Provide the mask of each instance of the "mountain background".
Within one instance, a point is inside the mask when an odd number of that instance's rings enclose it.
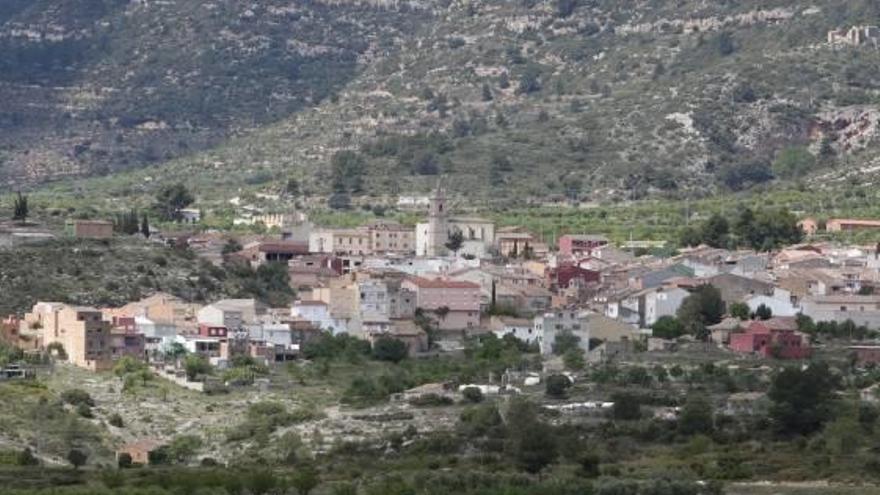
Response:
[[[358,195],[390,195],[427,190],[440,173],[462,194],[495,199],[701,197],[777,182],[815,187],[869,183],[880,164],[877,158],[880,91],[880,52],[875,45],[832,47],[825,42],[828,30],[880,23],[880,4],[869,0],[837,1],[558,0],[402,1],[66,0],[5,0],[0,9],[0,183],[7,190],[84,177],[108,178],[76,184],[123,197],[151,193],[160,184],[179,180],[196,187],[202,196],[253,190],[279,190],[293,177],[303,195],[325,195],[335,191]]]

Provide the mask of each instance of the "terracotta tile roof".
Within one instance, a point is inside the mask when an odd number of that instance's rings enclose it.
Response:
[[[470,282],[439,279],[429,279],[421,277],[411,277],[406,280],[408,280],[419,288],[430,289],[428,288],[439,289],[479,289],[480,285]]]
[[[126,444],[120,447],[119,451],[130,451],[135,450],[147,452],[153,451],[164,445],[164,443],[154,439],[142,439],[137,441]]]
[[[876,227],[880,227],[880,221],[876,220],[850,219],[832,219],[827,221],[826,226],[827,224],[848,225],[865,226]]]
[[[796,317],[774,317],[767,320],[761,321],[759,320],[755,321],[770,330],[797,330],[798,327]]]
[[[722,330],[733,331],[739,329],[743,326],[743,322],[737,318],[733,317],[729,317],[724,319],[720,322],[716,324],[708,326],[707,328],[712,331],[717,330]]]

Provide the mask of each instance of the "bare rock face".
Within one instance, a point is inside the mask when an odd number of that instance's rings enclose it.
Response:
[[[838,152],[851,152],[863,150],[874,142],[878,135],[878,127],[880,127],[880,111],[874,106],[858,106],[821,112],[810,129],[811,137],[815,140],[828,139]]]

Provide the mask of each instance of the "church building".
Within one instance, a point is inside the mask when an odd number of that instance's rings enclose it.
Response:
[[[450,254],[446,246],[451,234],[460,231],[463,235],[464,241],[459,253],[481,257],[486,254],[486,248],[493,245],[495,241],[495,225],[490,221],[485,219],[473,217],[450,217],[448,200],[443,184],[439,182],[429,201],[429,210],[427,222],[419,223],[416,228],[416,255],[429,257],[444,256]]]

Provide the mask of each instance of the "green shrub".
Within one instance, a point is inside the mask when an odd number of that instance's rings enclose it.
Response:
[[[76,407],[77,414],[84,418],[90,419],[94,417],[91,407],[86,403],[79,403]]]
[[[398,363],[407,357],[409,352],[406,343],[398,339],[387,337],[381,337],[373,343],[372,350],[373,357],[378,360]]]
[[[613,418],[620,420],[637,420],[641,418],[641,405],[639,397],[637,395],[628,393],[617,393],[612,396],[612,400],[614,404],[613,409]]]
[[[124,426],[124,422],[122,417],[117,413],[113,413],[108,419],[108,423],[113,426],[118,428],[122,428]]]
[[[568,389],[572,386],[572,382],[567,376],[559,374],[555,374],[547,377],[545,384],[545,392],[547,396],[554,398],[563,398],[567,397]]]
[[[70,389],[63,392],[60,397],[63,402],[74,406],[78,406],[82,404],[91,407],[95,405],[94,401],[86,391],[79,389]]]
[[[484,397],[482,392],[480,388],[476,387],[467,387],[462,390],[462,394],[463,398],[466,402],[473,403],[479,403],[483,401]]]

